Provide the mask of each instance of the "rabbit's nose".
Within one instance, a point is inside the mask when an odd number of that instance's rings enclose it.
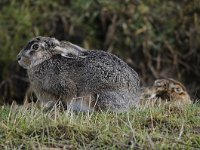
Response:
[[[21,59],[21,55],[18,54],[17,56],[17,60],[20,61]]]

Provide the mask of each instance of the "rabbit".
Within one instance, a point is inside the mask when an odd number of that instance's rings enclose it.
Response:
[[[157,104],[155,103],[164,104],[173,104],[177,106],[181,106],[187,105],[192,103],[191,99],[184,85],[178,81],[170,78],[165,78],[167,79],[158,79],[154,82],[153,86],[148,87],[143,89],[142,93],[140,97],[140,102],[143,106],[146,103],[152,105]]]
[[[116,56],[108,52],[97,50],[86,50],[69,42],[59,41],[57,39],[49,37],[43,37],[36,37],[29,41],[19,53],[17,57],[19,65],[27,69],[28,76],[32,87],[36,95],[39,102],[40,103],[48,107],[54,104],[58,101],[62,101],[70,109],[77,111],[81,111],[106,110],[116,112],[122,112],[127,111],[132,107],[137,107],[139,104],[139,97],[140,81],[138,75],[135,70],[128,66],[126,63]]]

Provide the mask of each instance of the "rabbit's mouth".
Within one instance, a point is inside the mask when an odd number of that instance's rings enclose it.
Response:
[[[29,66],[31,65],[31,63],[30,59],[29,59],[25,57],[21,57],[20,61],[18,58],[18,61],[19,65],[26,69],[30,67]]]

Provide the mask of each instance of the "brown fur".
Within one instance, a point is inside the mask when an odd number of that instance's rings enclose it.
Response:
[[[184,85],[178,81],[177,81],[173,79],[170,78],[166,79],[159,79],[154,82],[153,86],[145,88],[142,92],[141,97],[140,95],[141,105],[146,105],[165,104],[172,104],[180,106],[191,104],[192,102],[188,93]]]

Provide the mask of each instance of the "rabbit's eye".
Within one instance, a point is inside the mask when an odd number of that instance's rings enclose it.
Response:
[[[182,88],[178,88],[180,87],[176,88],[175,89],[176,94],[177,93],[181,93],[182,92]]]
[[[39,47],[39,45],[37,44],[33,44],[32,47],[33,50],[37,50]]]

